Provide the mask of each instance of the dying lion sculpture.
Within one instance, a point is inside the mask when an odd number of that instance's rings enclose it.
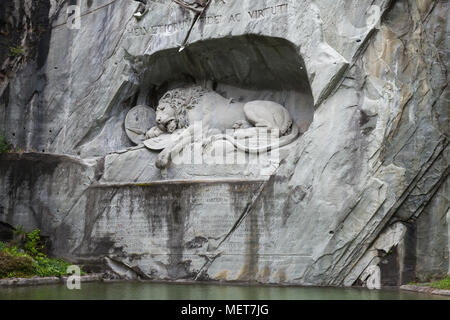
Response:
[[[156,126],[147,131],[146,138],[153,139],[163,134],[172,133],[179,129],[185,129],[179,136],[168,144],[159,155],[155,165],[161,170],[168,167],[172,158],[186,146],[192,142],[194,137],[194,123],[201,121],[203,135],[202,140],[204,145],[214,140],[223,139],[232,143],[236,148],[249,153],[260,153],[269,151],[289,144],[295,140],[299,134],[299,130],[286,108],[275,102],[258,100],[245,103],[235,102],[231,99],[227,99],[215,92],[201,87],[194,87],[190,88],[180,88],[171,90],[164,94],[160,100],[156,110]],[[240,144],[236,138],[241,138],[248,135],[248,129],[253,127],[263,127],[275,133],[279,138],[276,144],[254,147],[250,147]],[[234,136],[226,135],[224,131],[234,129]]]

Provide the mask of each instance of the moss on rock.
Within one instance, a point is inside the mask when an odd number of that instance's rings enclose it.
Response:
[[[23,277],[32,276],[34,273],[33,261],[30,257],[17,255],[17,256],[11,254],[4,251],[0,251],[0,278],[11,277]]]

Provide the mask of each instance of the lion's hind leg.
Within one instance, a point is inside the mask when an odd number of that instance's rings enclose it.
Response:
[[[244,113],[248,121],[256,127],[272,129],[277,129],[277,128],[273,119],[273,115],[271,110],[270,112],[271,106],[275,110],[276,103],[269,101],[252,101],[245,104],[243,108]]]
[[[271,101],[252,101],[244,104],[244,113],[247,118],[255,127],[266,128],[271,132],[275,134],[284,135],[290,125],[289,121],[291,118],[286,108],[279,104],[275,102]]]
[[[252,125],[246,120],[240,120],[236,121],[232,127],[232,128],[236,130],[237,129],[244,129],[252,127]]]

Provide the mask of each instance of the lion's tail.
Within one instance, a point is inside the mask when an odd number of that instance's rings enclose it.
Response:
[[[272,143],[268,145],[264,146],[254,147],[250,147],[243,145],[238,142],[232,137],[228,135],[223,135],[222,138],[230,142],[237,148],[248,153],[254,154],[259,153],[268,152],[287,145],[293,142],[299,135],[299,131],[298,127],[294,124],[292,124],[292,128],[291,133],[285,136],[282,136],[276,143]]]

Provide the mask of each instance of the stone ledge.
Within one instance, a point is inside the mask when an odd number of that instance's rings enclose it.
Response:
[[[26,286],[43,285],[49,284],[66,283],[68,277],[33,277],[31,278],[18,278],[0,279],[0,287]],[[102,281],[103,277],[103,274],[90,274],[92,275],[81,276],[80,278],[81,282],[89,282]]]
[[[408,285],[404,285],[400,286],[400,288],[401,290],[418,292],[423,293],[431,294],[440,295],[450,296],[450,290],[446,290],[434,288],[426,286]]]
[[[269,176],[265,179],[241,179],[231,178],[209,179],[187,179],[165,180],[159,180],[147,182],[140,182],[106,183],[99,183],[93,184],[89,187],[93,188],[130,187],[147,187],[159,185],[178,185],[205,184],[222,184],[231,183],[229,184],[238,183],[250,183],[267,182],[271,176]]]
[[[0,156],[0,160],[5,161],[23,161],[42,162],[54,164],[58,164],[62,162],[66,162],[71,163],[82,165],[90,165],[94,164],[96,160],[102,157],[97,157],[83,158],[76,156],[65,154],[58,153],[40,152],[31,152],[15,152],[5,153]]]

